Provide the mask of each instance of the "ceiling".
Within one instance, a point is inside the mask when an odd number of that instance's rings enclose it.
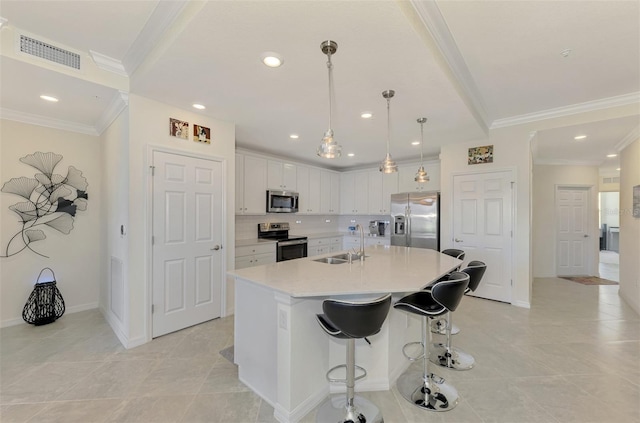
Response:
[[[424,155],[436,158],[444,144],[487,139],[490,129],[557,116],[574,109],[602,108],[609,104],[638,104],[640,97],[640,1],[319,1],[0,1],[0,17],[6,19],[0,35],[23,33],[90,58],[90,51],[106,55],[120,72],[69,72],[10,51],[11,45],[3,40],[0,73],[2,115],[97,131],[118,92],[126,91],[191,111],[193,102],[207,105],[201,114],[236,123],[236,145],[338,170],[376,164],[384,158],[388,129],[391,155],[398,161],[419,160],[421,147],[410,144],[420,139],[419,117],[426,117]],[[627,138],[638,134],[639,114],[611,119],[604,117],[578,126],[547,129],[542,124],[534,142],[535,162],[556,164],[577,163],[616,169],[618,160],[605,158]],[[329,100],[326,58],[319,45],[328,38],[338,42],[338,50],[332,59],[334,83],[331,126],[344,155],[332,161],[318,158],[314,153],[329,123]],[[283,66],[273,69],[261,64],[261,54],[273,50],[284,58]],[[390,127],[387,123],[386,101],[380,94],[389,88],[397,91],[390,103]],[[41,93],[59,97],[57,104],[43,103]],[[575,142],[573,136],[587,134],[585,141]],[[361,119],[361,112],[372,112],[372,119]],[[126,89],[122,90],[122,75],[126,75]],[[571,49],[565,58],[560,52]]]

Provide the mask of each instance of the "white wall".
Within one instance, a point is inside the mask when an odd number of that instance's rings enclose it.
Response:
[[[608,228],[613,227],[619,227],[620,221],[620,197],[619,192],[602,192],[600,195],[601,200],[600,205],[601,223],[606,224]]]
[[[235,222],[234,216],[235,190],[235,127],[233,123],[216,120],[189,110],[180,109],[135,95],[130,95],[129,100],[129,202],[129,221],[128,238],[129,258],[126,290],[129,297],[129,321],[128,347],[147,342],[151,337],[150,316],[150,279],[148,268],[150,261],[150,174],[149,170],[150,158],[150,147],[155,146],[225,159],[226,177],[225,184],[226,234],[224,249],[227,268],[231,269],[233,265]],[[169,135],[169,118],[174,118],[187,121],[192,125],[199,124],[210,128],[212,140],[210,145],[179,139]],[[227,307],[232,299],[227,298]],[[227,286],[231,285],[227,279]]]
[[[591,236],[590,275],[597,275],[599,247],[598,212],[598,170],[597,166],[543,165],[534,165],[533,170],[533,199],[532,203],[533,223],[532,239],[533,243],[533,277],[556,277],[556,230],[555,226],[556,218],[555,199],[556,187],[561,185],[572,186],[591,186],[589,211],[588,216]]]
[[[521,129],[506,128],[491,131],[489,139],[443,146],[440,157],[441,165],[441,249],[450,248],[455,248],[453,241],[453,224],[452,220],[453,208],[453,176],[460,173],[508,170],[513,170],[516,179],[514,199],[515,205],[513,260],[512,265],[513,281],[512,304],[524,307],[530,307],[530,210],[530,188],[531,170],[530,133]],[[467,164],[468,148],[485,145],[494,145],[494,162],[489,164],[471,165]]]
[[[620,155],[621,161],[620,206],[621,210],[620,227],[620,294],[640,315],[640,218],[634,218],[632,214],[633,187],[640,184],[640,139],[625,147]]]
[[[42,225],[47,238],[33,244],[34,249],[49,257],[44,258],[30,251],[25,251],[8,258],[0,258],[0,325],[5,326],[23,322],[21,316],[22,309],[42,268],[50,267],[54,270],[59,288],[66,303],[67,313],[98,307],[99,283],[101,276],[101,235],[102,207],[100,145],[98,137],[5,120],[1,120],[0,133],[0,181],[4,184],[12,178],[26,177],[33,178],[38,171],[30,166],[19,161],[21,157],[40,151],[60,154],[64,157],[55,169],[56,173],[66,175],[69,166],[73,166],[82,172],[88,183],[88,202],[86,211],[77,211],[71,232],[67,235]],[[0,196],[0,248],[4,251],[10,238],[21,228],[16,214],[7,208],[20,201],[20,196],[2,192]]]
[[[128,338],[129,326],[128,314],[129,312],[127,292],[125,288],[128,284],[127,275],[128,261],[128,245],[127,234],[128,230],[129,194],[129,112],[126,108],[101,135],[101,148],[103,176],[104,208],[104,213],[102,229],[103,253],[101,260],[103,267],[100,295],[100,307],[103,314],[115,332],[124,344]],[[121,226],[124,226],[124,234],[121,234]]]

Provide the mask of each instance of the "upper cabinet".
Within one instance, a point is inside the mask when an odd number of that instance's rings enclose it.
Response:
[[[236,202],[235,213],[249,215],[262,215],[266,214],[267,167],[267,159],[241,154],[236,154]]]
[[[321,180],[319,185],[320,189],[320,212],[323,214],[336,214],[340,213],[339,203],[340,205],[340,175],[335,172],[322,170],[320,173]]]
[[[296,191],[297,187],[297,170],[295,165],[278,161],[268,160],[268,166],[267,185],[269,189],[292,191]]]
[[[419,163],[412,165],[405,165],[399,166],[398,175],[398,192],[440,191],[440,164],[436,162],[429,162],[424,164],[425,169],[430,179],[430,181],[426,183],[417,183],[414,179],[420,165]]]
[[[368,171],[357,171],[355,172],[345,172],[340,174],[340,214],[368,214]]]
[[[368,173],[368,214],[390,214],[390,195],[398,192],[398,173],[385,174],[377,170],[370,170]]]

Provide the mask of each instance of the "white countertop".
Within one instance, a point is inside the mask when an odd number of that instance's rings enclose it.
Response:
[[[355,261],[351,264],[329,264],[313,261],[318,258],[332,256],[340,253],[334,253],[231,271],[228,274],[294,297],[307,297],[390,293],[400,293],[416,291],[458,266],[462,261],[430,249],[411,248],[394,246],[372,246],[365,249],[366,256],[365,262]]]
[[[269,239],[264,239],[252,238],[254,239],[249,239],[235,240],[235,246],[238,247],[268,243],[272,243],[274,244],[278,241]]]

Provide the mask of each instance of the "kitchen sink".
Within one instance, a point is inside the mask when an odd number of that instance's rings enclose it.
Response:
[[[333,264],[341,264],[346,263],[349,261],[346,259],[344,259],[336,257],[324,257],[326,258],[322,258],[313,260],[314,261],[322,263]]]

